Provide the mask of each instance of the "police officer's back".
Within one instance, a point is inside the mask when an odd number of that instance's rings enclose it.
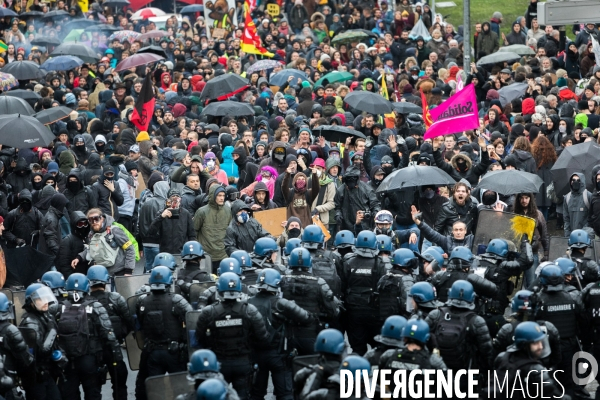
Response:
[[[171,253],[158,253],[155,257],[152,264],[152,269],[153,269],[159,266],[163,266],[169,268],[174,280],[176,279],[175,274],[176,274],[177,264],[175,258]],[[135,295],[150,294],[151,290],[150,284],[145,284],[136,290]],[[185,294],[182,295],[185,297]]]
[[[437,296],[433,286],[428,282],[416,282],[410,289],[407,302],[410,310],[411,310],[411,317],[417,317],[426,318],[430,312],[440,307],[444,304],[437,300]]]
[[[323,249],[325,239],[322,229],[316,225],[309,225],[304,228],[302,235],[302,246],[308,250],[311,256],[313,265],[312,271],[315,276],[323,278],[327,283],[335,296],[341,297],[341,281],[336,269],[333,252]]]
[[[381,333],[374,338],[374,340],[379,343],[374,347],[373,347],[364,354],[364,358],[372,365],[375,366],[379,365],[379,361],[382,354],[389,350],[398,348],[404,345],[402,338],[402,330],[407,322],[406,318],[395,315],[394,314],[386,319],[381,329]]]
[[[415,281],[414,273],[418,266],[418,260],[412,251],[408,249],[402,248],[394,251],[391,261],[392,268],[385,273],[379,280],[377,284],[377,288],[379,307],[379,316],[382,321],[392,315],[401,315],[405,317],[410,317],[409,307],[407,307],[408,294]]]
[[[189,241],[184,244],[181,254],[181,257],[184,262],[184,267],[178,271],[177,276],[176,285],[188,302],[195,301],[189,298],[190,287],[195,283],[211,281],[212,279],[210,275],[205,269],[201,269],[201,263],[205,258],[205,254],[201,244],[196,241]]]
[[[215,354],[211,350],[205,349],[201,349],[195,351],[190,358],[188,365],[188,373],[187,380],[194,383],[192,392],[176,396],[175,400],[192,400],[196,399],[197,390],[202,383],[208,380],[216,379],[222,382],[226,387],[226,400],[238,400],[239,398],[236,391],[226,382],[223,376],[220,372],[220,367]]]
[[[306,395],[300,395],[299,398],[309,400],[336,400],[340,398],[340,373],[336,372],[325,379],[320,389],[317,389]],[[340,371],[345,370],[351,373],[353,384],[357,384],[356,380],[357,372],[362,379],[363,370],[367,372],[368,376],[372,376],[372,367],[369,361],[363,357],[356,355],[350,355],[343,360],[340,366]],[[375,394],[375,398],[379,398],[379,391],[376,387]],[[361,399],[365,400],[368,398],[363,394]]]
[[[591,246],[592,242],[588,233],[584,230],[578,229],[580,230],[575,230],[570,234],[568,243],[570,254],[570,258],[577,263],[578,269],[580,274],[581,288],[586,287],[589,283],[598,281],[600,278],[599,266],[595,260],[585,257],[586,249]]]

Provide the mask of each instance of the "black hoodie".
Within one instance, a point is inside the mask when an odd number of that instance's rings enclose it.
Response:
[[[31,179],[32,172],[25,158],[19,158],[16,164],[14,171],[7,176],[6,183],[12,186],[12,193],[20,193],[24,189],[33,190]]]
[[[258,171],[258,166],[255,164],[250,162],[247,155],[244,147],[236,147],[232,153],[232,154],[236,154],[240,157],[234,160],[235,163],[238,167],[239,174],[239,178],[237,183],[237,187],[240,192],[242,190],[254,182],[254,180]]]
[[[79,262],[75,269],[71,268],[71,263],[84,249],[85,238],[89,232],[89,227],[81,229],[77,227],[77,223],[81,221],[87,221],[86,215],[80,211],[76,211],[70,214],[71,233],[62,240],[58,257],[55,261],[55,265],[58,271],[62,273],[66,279],[71,273],[81,273],[86,274],[88,265],[85,260]]]
[[[9,247],[15,247],[17,243],[17,239],[22,239],[28,244],[32,244],[32,234],[40,229],[43,216],[39,210],[32,205],[29,212],[24,212],[23,205],[18,205],[20,206],[10,211],[4,222],[5,230],[2,236],[7,240]],[[28,200],[31,204],[32,200],[31,192],[28,189],[24,189],[19,194],[19,200]]]
[[[77,168],[73,168],[67,178],[67,187],[63,194],[69,200],[69,204],[67,206],[69,213],[74,213],[75,211],[79,211],[85,213],[91,208],[93,208],[97,202],[93,198],[91,188],[88,186],[84,186],[81,171]],[[72,177],[77,179],[77,181],[73,186],[69,181]]]

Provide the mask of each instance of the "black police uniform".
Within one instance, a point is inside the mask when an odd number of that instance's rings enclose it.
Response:
[[[407,297],[410,291],[415,282],[414,276],[409,272],[404,269],[394,267],[381,277],[377,285],[377,294],[379,306],[379,316],[381,324],[391,315],[400,315],[406,318],[410,318],[410,314],[407,310]]]
[[[573,249],[573,252],[571,256],[572,261],[576,262],[578,269],[581,274],[581,282],[582,288],[584,288],[591,283],[600,280],[600,269],[596,261],[593,260],[580,255],[579,249]]]
[[[440,271],[433,275],[430,282],[435,288],[439,301],[444,302],[448,301],[448,291],[457,280],[466,280],[472,284],[475,292],[479,297],[490,298],[495,298],[497,295],[497,286],[492,282],[475,274],[466,272],[462,270],[452,269],[450,270]]]
[[[339,371],[342,356],[330,354],[320,354],[316,364],[300,369],[294,376],[294,392],[297,398],[303,399],[308,395],[320,389],[329,387],[328,378],[334,375],[339,375]],[[337,394],[339,399],[339,382],[337,388]]]
[[[213,280],[210,275],[203,270],[200,270],[200,261],[192,260],[187,260],[184,264],[184,268],[178,270],[177,273],[176,286],[188,302],[192,302],[196,300],[189,298],[190,292],[190,287],[195,283],[209,282]]]
[[[197,300],[198,309],[201,309],[206,306],[215,303],[219,301],[219,295],[216,286],[212,286],[202,292]],[[242,292],[244,295],[248,295],[248,286],[243,283],[242,286]]]
[[[254,400],[263,399],[267,392],[269,377],[269,371],[271,373],[276,399],[287,400],[293,400],[292,381],[292,375],[289,363],[292,349],[286,338],[286,333],[288,324],[308,325],[312,320],[311,315],[292,301],[285,299],[278,298],[276,294],[261,290],[253,297],[248,299],[248,303],[254,305],[262,316],[269,335],[268,349],[254,352],[252,356],[252,363],[259,366],[258,367],[251,390],[250,398]]]
[[[15,383],[17,377],[29,373],[27,370],[34,361],[33,355],[29,351],[28,347],[21,333],[18,328],[8,321],[0,321],[0,353],[4,358],[4,366],[5,374],[12,378]],[[1,390],[6,388],[0,387],[0,395],[6,397],[6,391]]]

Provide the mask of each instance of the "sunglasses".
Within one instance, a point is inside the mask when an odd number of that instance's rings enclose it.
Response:
[[[88,217],[89,224],[90,223],[97,223],[101,221],[102,217],[100,216],[90,216],[92,217]]]
[[[82,221],[78,221],[76,225],[78,227],[76,228],[81,228],[88,227],[89,225],[87,221],[83,220]]]

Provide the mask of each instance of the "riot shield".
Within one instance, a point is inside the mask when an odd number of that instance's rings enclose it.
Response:
[[[145,381],[147,396],[147,400],[162,400],[173,399],[182,394],[185,394],[194,390],[193,383],[187,380],[187,372],[180,372],[178,373],[149,377]]]
[[[19,327],[19,331],[20,331],[23,337],[25,342],[28,347],[33,353],[35,356],[35,352],[37,344],[36,339],[36,333],[34,329],[33,328],[25,327]]]
[[[10,289],[4,288],[2,289],[0,289],[0,293],[1,292],[6,295],[8,299],[13,305],[13,314],[14,318],[10,320],[14,325],[18,325],[20,322],[20,320],[17,321],[16,319],[16,315],[15,310],[13,293]]]
[[[598,262],[600,259],[600,240],[595,240],[593,241],[594,247],[594,261]]]
[[[15,324],[17,325],[21,322],[23,315],[27,312],[22,308],[25,304],[25,291],[12,291],[14,308],[15,318]]]
[[[144,275],[122,276],[118,276],[114,277],[115,286],[116,292],[122,295],[125,299],[129,299],[130,297],[134,296],[137,290],[144,285],[148,285],[149,274],[142,274]]]
[[[480,254],[485,251],[490,240],[497,238],[506,239],[509,243],[509,251],[520,252],[520,245],[523,235],[526,234],[531,242],[535,230],[536,224],[535,219],[512,213],[495,211],[484,209],[479,212],[478,221],[472,249],[473,254]]]
[[[139,329],[139,325],[137,322],[137,317],[134,317],[136,321],[135,331],[128,334],[125,339],[129,366],[131,370],[139,370],[140,359],[142,350],[144,346],[144,340],[143,333]],[[128,307],[132,316],[136,316],[136,305],[137,301],[140,296],[130,296],[127,300]]]
[[[211,281],[209,282],[195,283],[191,285],[189,293],[190,303],[195,310],[197,309],[199,296],[206,290],[213,286],[215,286],[215,282]]]
[[[568,244],[568,237],[554,237],[550,237],[549,244],[549,255],[548,257],[549,261],[553,261],[561,257],[568,257],[567,251],[569,247]],[[585,257],[591,259],[595,259],[595,247],[596,241],[593,241],[591,246],[586,249]]]
[[[308,367],[308,366],[317,364],[319,359],[319,354],[311,354],[313,355],[296,356],[293,361],[293,367],[292,365],[293,372],[293,376],[295,376],[297,372],[303,368]]]
[[[186,314],[186,332],[188,339],[188,351],[190,358],[195,350],[201,349],[198,343],[196,339],[196,329],[198,318],[200,314],[200,311],[188,311]]]

